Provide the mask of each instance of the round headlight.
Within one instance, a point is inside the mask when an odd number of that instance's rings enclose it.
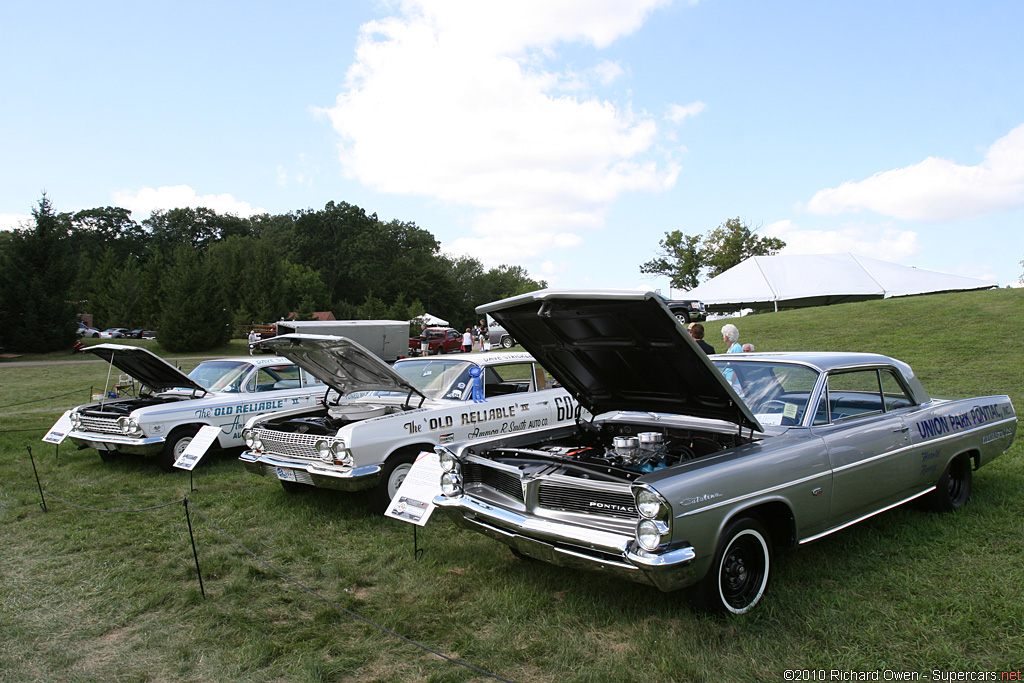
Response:
[[[253,447],[255,439],[253,429],[244,429],[242,433],[243,440],[247,447],[251,449]]]
[[[331,447],[332,454],[336,456],[344,455],[347,451],[345,441],[335,441]]]
[[[461,478],[456,474],[449,472],[444,472],[441,476],[441,491],[443,495],[450,497],[460,494],[462,485]]]
[[[649,519],[644,519],[637,525],[636,532],[636,538],[641,547],[648,551],[656,551],[669,531],[665,524]]]
[[[81,427],[82,421],[81,416],[75,412],[70,413],[70,420],[73,427],[77,429]]]
[[[128,434],[134,436],[142,434],[142,429],[138,422],[135,418],[129,418],[128,425]]]
[[[642,488],[636,491],[635,497],[637,509],[641,516],[648,519],[653,519],[659,516],[659,512],[661,512],[663,503],[665,502],[664,498],[653,489]]]
[[[123,434],[127,435],[129,432],[129,418],[124,416],[117,418],[117,424],[119,431]]]
[[[328,460],[332,458],[331,446],[331,442],[324,440],[318,440],[315,444],[315,448],[320,458],[323,459]]]
[[[262,452],[264,450],[264,446],[262,442],[259,438],[254,438],[253,442],[252,449],[258,452]]]
[[[458,466],[458,461],[452,453],[446,449],[439,449],[439,459],[441,468],[445,472],[454,472]]]

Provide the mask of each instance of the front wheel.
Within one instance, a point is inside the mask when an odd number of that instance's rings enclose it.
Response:
[[[158,458],[158,464],[165,472],[171,472],[175,470],[173,466],[178,459],[197,433],[200,428],[193,426],[187,426],[174,429],[168,436],[164,444],[163,449]]]
[[[751,518],[741,518],[729,524],[720,539],[711,570],[697,585],[694,600],[696,606],[703,611],[718,614],[744,614],[757,605],[766,590],[770,574],[772,555],[771,539],[765,528],[758,520]]]
[[[936,489],[926,496],[924,502],[929,509],[940,512],[950,512],[958,509],[965,505],[970,496],[972,481],[972,466],[970,458],[965,454],[961,454],[951,461],[937,482]]]
[[[501,341],[501,346],[506,349],[511,348],[515,344],[515,340],[509,336],[504,336]]]
[[[374,509],[381,514],[385,512],[411,468],[416,458],[416,454],[411,451],[397,452],[389,457],[382,468],[381,479],[375,488],[371,490],[371,504]]]

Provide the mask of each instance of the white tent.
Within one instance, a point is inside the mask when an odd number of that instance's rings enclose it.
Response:
[[[725,311],[746,308],[793,308],[917,294],[990,288],[998,285],[988,281],[910,267],[848,253],[825,255],[758,256],[750,258],[688,292],[686,297],[701,300],[711,309]]]
[[[447,326],[449,322],[426,312],[409,321],[410,323],[423,324],[429,326]]]

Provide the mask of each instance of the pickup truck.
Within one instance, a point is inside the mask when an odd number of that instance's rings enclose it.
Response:
[[[434,355],[457,352],[461,351],[462,339],[462,333],[452,328],[434,327],[428,327],[422,332],[426,333],[429,349],[425,354],[422,348],[422,337],[409,337],[410,356],[427,355]]]

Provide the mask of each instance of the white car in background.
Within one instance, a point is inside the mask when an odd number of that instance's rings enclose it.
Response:
[[[116,452],[157,456],[160,467],[168,471],[201,427],[211,425],[221,428],[217,443],[222,448],[242,446],[242,426],[254,415],[296,407],[308,408],[319,403],[328,389],[324,384],[285,358],[238,357],[204,360],[187,375],[151,352],[141,347],[105,343],[88,347],[84,351],[97,355],[125,375],[108,397],[74,408],[70,414],[72,429],[67,436],[81,448],[95,448],[104,460]]]
[[[439,445],[574,423],[578,403],[556,384],[530,354],[513,352],[472,353],[399,359],[391,367],[350,339],[291,333],[263,342],[275,352],[290,359],[334,390],[320,406],[298,408],[253,418],[244,432],[246,449],[239,458],[252,473],[278,479],[287,491],[299,491],[312,486],[348,491],[369,490],[373,507],[382,512],[394,496],[419,453]]]

